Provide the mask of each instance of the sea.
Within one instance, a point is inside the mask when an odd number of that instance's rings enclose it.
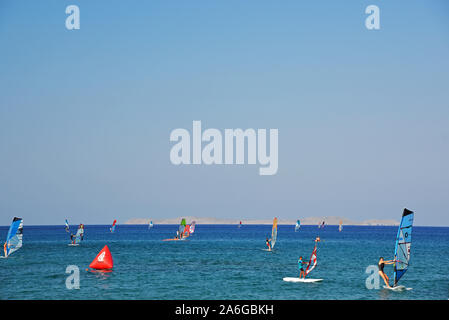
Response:
[[[383,289],[384,282],[377,275],[377,262],[380,256],[389,259],[393,258],[397,226],[344,226],[342,231],[338,232],[338,226],[327,225],[321,229],[316,226],[302,226],[296,233],[293,225],[280,225],[273,252],[266,251],[265,239],[271,236],[271,225],[265,225],[207,225],[197,224],[194,234],[185,241],[161,241],[167,238],[174,238],[178,225],[155,225],[150,229],[145,225],[117,225],[114,234],[109,231],[110,225],[85,225],[85,237],[79,246],[68,246],[70,239],[63,226],[23,226],[23,246],[6,259],[0,259],[0,299],[5,300],[58,300],[62,299],[77,300],[107,300],[111,299],[142,300],[188,299],[211,300],[215,299],[238,300],[397,300],[449,300],[449,227],[413,227],[410,267],[398,283],[411,290],[395,291]],[[300,255],[306,261],[310,259],[317,235],[321,238],[317,251],[317,267],[306,277],[324,279],[315,283],[292,283],[283,281],[283,277],[295,277],[299,275],[297,261]],[[85,271],[105,244],[110,248],[114,263],[113,271],[106,273]],[[76,273],[71,272],[74,268],[79,270],[79,290],[69,285]],[[0,230],[0,238],[5,240],[9,226],[2,226]],[[385,265],[385,272],[393,281],[393,266]],[[77,226],[71,226],[71,232],[75,233]]]

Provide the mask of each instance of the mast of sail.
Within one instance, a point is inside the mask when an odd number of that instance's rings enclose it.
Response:
[[[277,238],[277,226],[278,220],[276,216],[273,221],[272,233],[271,240],[271,248],[273,248],[276,242]]]
[[[21,247],[22,247],[23,227],[23,220],[22,218],[14,217],[13,221],[9,229],[4,247],[4,251],[5,257],[7,257],[11,254],[16,251]]]
[[[402,218],[399,227],[396,239],[394,257],[395,255],[394,274],[394,285],[396,286],[397,283],[407,270],[409,265],[410,257],[411,237],[413,221],[414,216],[414,212],[404,208]]]

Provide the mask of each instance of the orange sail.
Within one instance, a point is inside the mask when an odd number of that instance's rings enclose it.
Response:
[[[190,236],[190,225],[186,225],[182,234],[183,237],[187,237]]]

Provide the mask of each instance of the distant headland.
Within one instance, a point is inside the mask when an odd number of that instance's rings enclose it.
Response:
[[[179,216],[181,217],[162,219],[140,218],[134,218],[125,222],[125,224],[149,224],[151,220],[155,224],[179,224],[182,218],[186,219],[187,223],[194,221],[198,224],[239,224],[240,220],[244,224],[272,224],[273,220],[271,219],[262,219],[258,220],[252,219],[222,219],[209,217]],[[343,225],[352,225],[375,226],[398,226],[399,222],[395,220],[383,220],[375,219],[360,221],[351,220],[343,217],[333,216],[326,216],[324,217],[314,217],[300,218],[301,225],[317,225],[324,220],[326,225],[338,225],[341,220]],[[278,223],[280,225],[295,225],[296,220],[285,219],[279,218]]]

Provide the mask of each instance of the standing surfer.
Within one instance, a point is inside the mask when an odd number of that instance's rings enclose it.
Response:
[[[266,238],[266,244],[268,247],[268,251],[269,251],[273,250],[271,248],[271,239]]]
[[[302,260],[302,256],[300,256],[298,262],[298,267],[300,271],[299,277],[300,279],[302,274],[304,279],[305,278],[305,274],[306,276],[304,269],[303,270],[303,265],[306,264],[307,266],[307,262],[305,262]]]
[[[385,264],[393,264],[396,262],[393,260],[383,260],[383,256],[379,258],[378,266],[379,270],[378,272],[379,274],[383,279],[388,288],[392,288],[391,287],[389,284],[389,279],[387,275],[385,273],[383,269]]]

